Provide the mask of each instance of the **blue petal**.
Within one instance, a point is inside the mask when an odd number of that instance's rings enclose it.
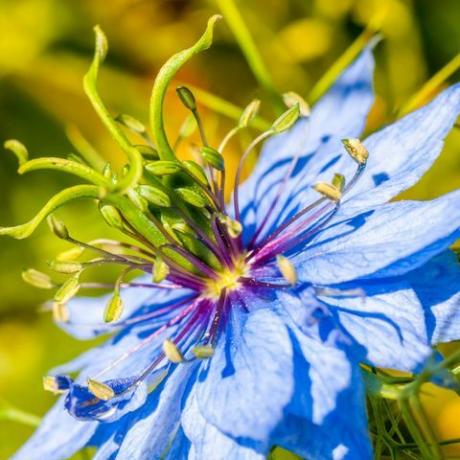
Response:
[[[317,326],[307,323],[302,330],[291,320],[291,310],[301,308],[309,297],[305,298],[301,289],[294,292],[279,292],[278,297],[286,314],[285,318],[289,328],[295,352],[295,396],[285,410],[286,415],[285,419],[275,432],[275,439],[277,443],[311,460],[350,458],[368,459],[372,458],[367,426],[365,403],[365,395],[358,362],[362,359],[362,350],[335,328],[330,328],[327,334],[321,332],[320,322],[327,321],[327,317],[318,320]]]
[[[239,195],[240,199],[241,219],[244,225],[246,241],[254,232],[256,224],[260,224],[272,204],[279,187],[290,168],[293,158],[297,157],[297,163],[284,189],[290,192],[283,195],[272,215],[273,218],[262,234],[268,230],[288,203],[291,212],[305,203],[310,197],[310,187],[319,172],[328,170],[337,159],[337,152],[343,151],[340,142],[341,137],[357,137],[364,127],[368,111],[373,102],[372,77],[374,64],[371,49],[366,49],[360,56],[341,76],[330,90],[313,109],[309,119],[302,119],[289,131],[273,138],[265,144],[256,167],[250,178],[241,186]],[[302,194],[297,192],[299,188],[305,189]]]
[[[187,390],[190,378],[192,379],[196,363],[178,365],[166,380],[163,388],[151,397],[148,402],[141,410],[135,422],[130,428],[122,442],[116,460],[153,459],[160,458],[167,453],[179,430],[182,401]]]
[[[216,427],[206,421],[200,412],[196,398],[196,394],[188,398],[187,402],[182,415],[182,426],[186,435],[191,442],[189,460],[200,460],[204,459],[221,460],[265,460],[266,455],[259,453],[252,449],[239,444],[236,441],[220,432]]]
[[[328,296],[323,296],[322,300],[329,304],[336,317],[339,324],[359,343],[367,350],[366,362],[376,366],[408,371],[416,371],[423,365],[432,352],[427,336],[425,322],[424,309],[416,294],[407,280],[399,279],[386,279],[372,282],[360,281],[341,286],[344,295]],[[358,289],[362,290],[363,296],[347,296],[345,292]]]
[[[443,342],[460,339],[460,264],[455,254],[447,250],[418,269],[408,274],[407,278],[423,306],[425,312],[428,340],[434,345]]]
[[[58,460],[64,460],[69,458],[85,446],[93,435],[98,425],[98,422],[84,422],[78,421],[69,415],[67,411],[64,407],[64,398],[61,398],[43,419],[40,426],[32,436],[13,457],[12,460],[28,460],[35,459]]]
[[[201,372],[193,390],[196,395],[200,411],[206,420],[223,433],[234,438],[251,439],[262,451],[269,441],[269,434],[283,418],[283,408],[291,400],[293,389],[292,346],[289,339],[288,331],[279,316],[266,307],[269,300],[261,296],[251,297],[245,294],[245,302],[256,310],[246,315],[232,307],[233,319],[228,325],[226,333],[221,338],[207,369]]]
[[[71,300],[67,305],[69,312],[69,321],[65,322],[59,322],[58,325],[69,334],[79,339],[91,339],[103,333],[112,332],[116,329],[114,325],[109,323],[105,323],[103,319],[106,306],[110,298],[111,294],[97,297],[77,297]],[[139,312],[142,307],[142,312],[145,313],[152,310],[151,306],[156,306],[169,304],[183,296],[187,295],[190,291],[179,289],[170,290],[155,288],[146,288],[132,287],[130,288],[123,288],[120,292],[124,307],[123,314],[120,321],[130,318],[135,312]],[[146,277],[142,277],[137,281],[142,282],[150,282],[150,278]]]
[[[453,243],[460,235],[460,190],[431,201],[423,202],[398,202],[380,206],[373,210],[348,218],[339,213],[335,222],[323,230],[304,248],[303,252],[292,259],[298,270],[299,278],[303,281],[322,285],[335,284],[360,278],[380,278],[400,275],[418,267]]]
[[[345,197],[347,209],[354,213],[360,209],[365,209],[388,201],[402,191],[416,183],[419,179],[430,167],[441,151],[443,146],[444,140],[454,124],[460,112],[460,83],[444,91],[431,103],[371,136],[364,142],[369,152],[369,159],[364,173],[355,186]]]

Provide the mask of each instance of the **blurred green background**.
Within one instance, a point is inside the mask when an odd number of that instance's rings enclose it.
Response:
[[[81,80],[91,60],[93,45],[92,25],[99,23],[109,37],[110,53],[100,77],[101,92],[112,111],[129,113],[146,122],[150,87],[160,66],[171,54],[190,45],[200,34],[208,17],[218,11],[218,5],[212,0],[0,0],[0,141],[15,137],[27,145],[32,156],[69,154],[73,149],[65,134],[67,126],[78,125],[83,134],[107,159],[120,163],[123,156],[105,132],[84,95]],[[239,0],[238,5],[259,47],[277,89],[307,95],[315,82],[374,18],[378,18],[383,39],[376,49],[377,66],[376,85],[378,96],[369,121],[369,130],[394,119],[398,110],[423,86],[424,82],[458,54],[460,47],[460,2],[456,0],[244,0]],[[41,378],[50,368],[71,358],[91,344],[76,342],[54,326],[49,314],[40,310],[47,293],[30,288],[21,279],[21,270],[27,266],[46,270],[46,261],[64,247],[43,225],[31,239],[20,241],[0,238],[0,409],[10,405],[37,415],[43,415],[54,399],[42,390]],[[264,97],[249,69],[225,21],[218,25],[214,48],[193,60],[179,76],[180,80],[205,89],[243,107],[252,97]],[[71,178],[51,173],[17,177],[15,158],[7,152],[0,156],[0,225],[11,225],[28,220],[50,196],[64,186],[74,183]],[[450,134],[442,156],[420,184],[404,194],[413,198],[430,198],[460,186],[460,132],[457,128]],[[440,439],[460,437],[460,399],[452,393],[431,387],[426,390],[428,410]],[[106,234],[106,229],[99,226],[90,206],[80,204],[59,213],[78,237],[89,239]],[[32,426],[6,420],[0,414],[0,459],[7,459],[32,432]],[[212,139],[222,135],[232,121],[204,108],[205,123]],[[186,114],[172,95],[168,102],[167,121],[173,133]],[[239,152],[230,152],[229,162],[233,165]],[[451,454],[460,456],[460,449],[449,447]],[[450,82],[458,80],[458,73],[449,77]]]

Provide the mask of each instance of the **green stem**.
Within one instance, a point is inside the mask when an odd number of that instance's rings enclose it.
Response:
[[[163,66],[160,70],[155,80],[150,102],[150,121],[151,129],[155,139],[160,157],[165,160],[175,160],[175,155],[168,141],[164,126],[163,113],[163,108],[166,91],[171,81],[179,69],[191,58],[198,53],[207,49],[211,46],[212,42],[214,25],[221,16],[215,15],[209,19],[206,30],[199,40],[191,47],[178,53],[170,58]]]
[[[260,54],[248,28],[234,1],[235,0],[216,0],[217,5],[225,18],[241,49],[255,77],[259,83],[271,96],[276,109],[281,111],[284,106],[281,98],[275,89],[270,75]]]

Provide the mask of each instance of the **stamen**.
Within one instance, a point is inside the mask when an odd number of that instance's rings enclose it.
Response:
[[[211,358],[214,354],[215,350],[212,346],[206,345],[198,345],[200,346],[195,346],[192,350],[192,352],[197,359],[207,359]]]
[[[360,140],[355,138],[350,138],[348,139],[343,139],[342,142],[346,150],[353,159],[360,165],[362,165],[366,163],[369,155],[366,147],[362,144]]]
[[[327,198],[331,200],[336,202],[340,201],[340,200],[342,196],[342,192],[335,186],[331,184],[329,184],[325,182],[320,182],[316,184],[315,184],[313,188],[318,192]]]
[[[103,383],[93,379],[88,378],[87,382],[88,388],[96,397],[102,400],[107,401],[115,397],[115,393],[111,387]]]
[[[290,284],[294,286],[297,281],[297,275],[296,270],[294,266],[290,260],[286,257],[281,255],[277,255],[276,259],[277,265],[284,279]]]
[[[182,354],[178,348],[175,344],[175,343],[168,339],[166,339],[163,343],[163,351],[167,359],[173,363],[180,363],[184,361]]]

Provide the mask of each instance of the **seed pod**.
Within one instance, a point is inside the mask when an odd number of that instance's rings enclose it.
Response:
[[[174,174],[180,171],[181,167],[179,163],[175,161],[165,160],[157,160],[159,161],[150,162],[145,165],[145,169],[152,174],[157,176],[161,176]]]
[[[58,238],[63,239],[67,239],[69,236],[68,230],[62,220],[59,219],[52,215],[49,215],[47,219],[48,224],[51,230]]]
[[[141,185],[137,187],[137,190],[141,196],[147,200],[147,201],[155,206],[164,207],[171,207],[171,201],[169,195],[159,188],[149,185]]]
[[[125,126],[131,130],[137,133],[142,134],[146,132],[146,129],[143,123],[138,120],[134,117],[130,115],[126,114],[120,114],[115,117],[116,121]]]
[[[107,401],[115,397],[115,393],[113,389],[109,386],[103,383],[93,379],[88,378],[87,382],[88,388],[92,394],[101,400]]]
[[[260,106],[260,100],[256,99],[249,103],[243,111],[241,115],[239,120],[238,125],[241,128],[247,127],[251,121],[255,118],[259,110]]]
[[[123,312],[123,303],[120,295],[118,291],[115,291],[113,295],[107,304],[104,314],[104,321],[108,323],[113,322],[119,320]]]
[[[208,181],[205,173],[201,167],[201,166],[192,160],[186,160],[181,163],[181,164],[184,169],[193,177],[199,182],[204,185],[208,185]]]
[[[190,89],[184,86],[176,87],[176,91],[181,101],[184,105],[187,108],[192,111],[196,111],[196,101],[194,96]]]
[[[183,187],[175,190],[178,195],[186,202],[196,207],[201,208],[207,206],[208,202],[205,196],[200,192],[196,189],[193,189],[189,187]]]
[[[285,112],[277,119],[274,122],[271,129],[276,134],[282,133],[292,127],[297,120],[300,114],[300,108],[298,103],[291,107]]]
[[[117,208],[111,205],[103,205],[99,207],[100,213],[108,225],[115,228],[122,230],[124,229],[123,220],[121,215]]]
[[[200,153],[204,161],[211,166],[219,171],[223,171],[224,167],[224,160],[222,156],[218,151],[211,147],[201,147]]]
[[[40,289],[51,289],[55,287],[55,286],[50,277],[46,274],[41,272],[34,269],[27,269],[22,272],[22,277],[24,281],[33,286]]]

